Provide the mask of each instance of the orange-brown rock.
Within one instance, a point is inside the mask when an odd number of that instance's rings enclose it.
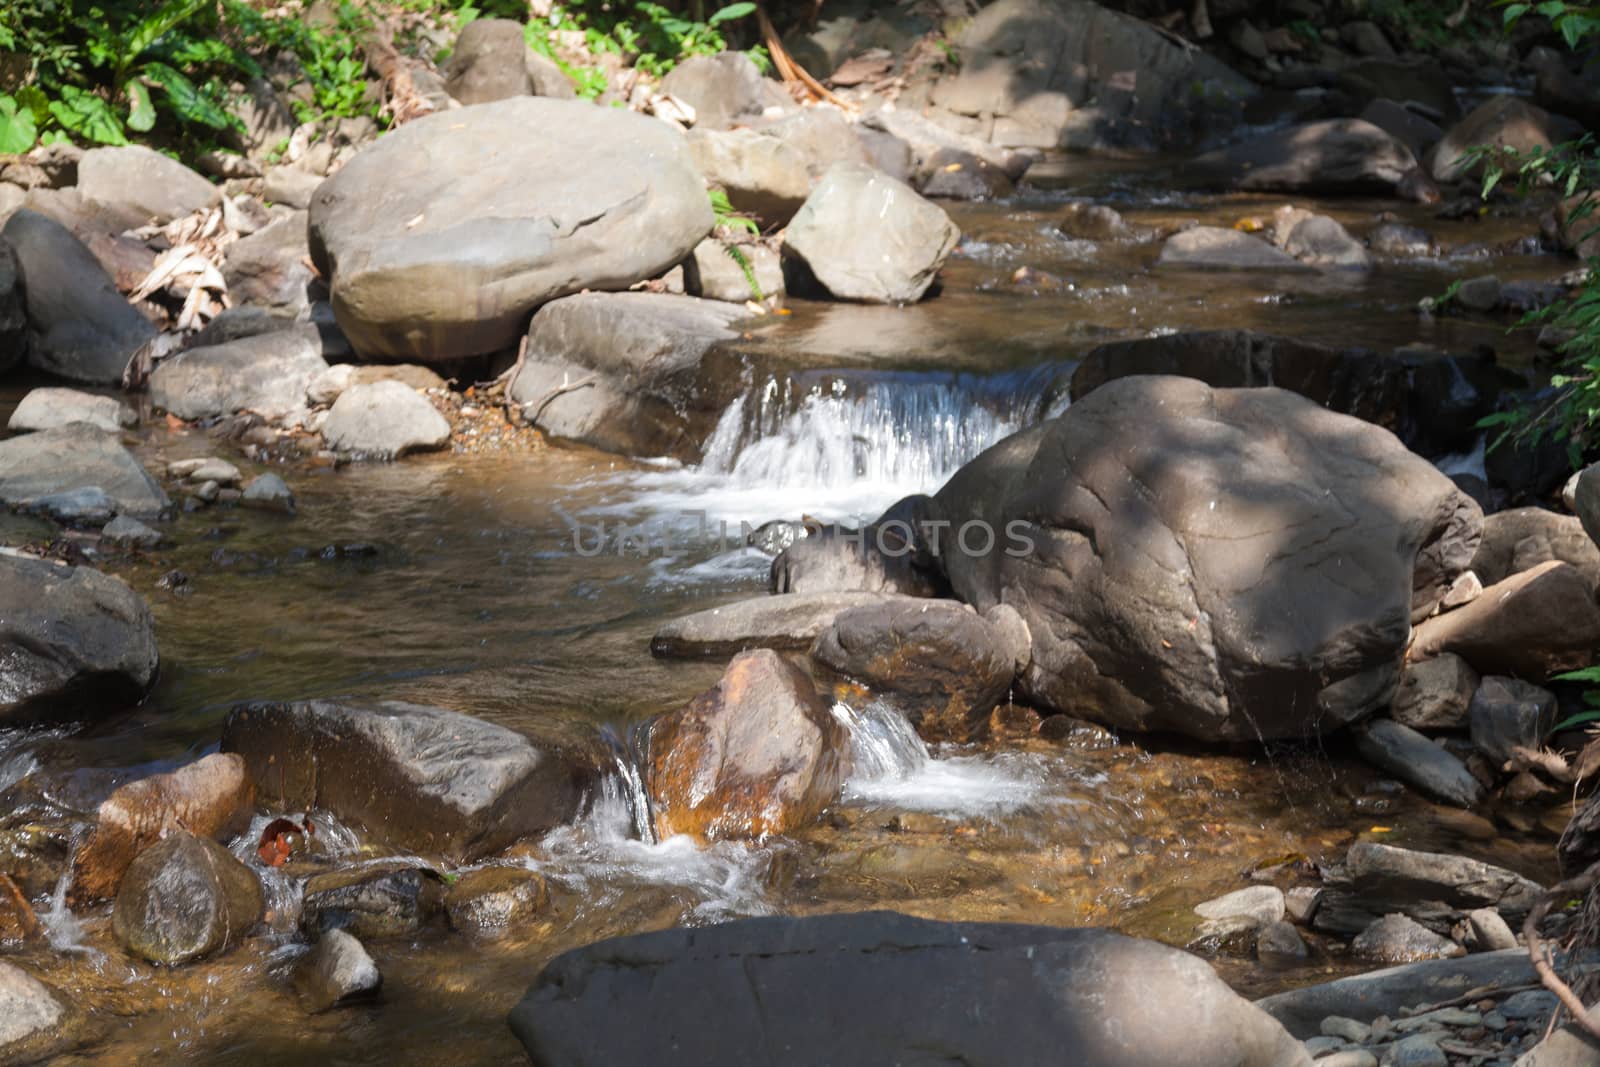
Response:
[[[173,829],[184,829],[195,835],[222,840],[244,828],[254,807],[255,789],[240,755],[219,752],[172,772],[141,779],[120,787],[99,806],[95,828],[74,857],[69,903],[76,906],[114,897],[127,869],[138,854]]]
[[[42,931],[39,922],[29,901],[16,883],[9,875],[0,874],[0,945],[14,944],[41,937]]]
[[[1600,606],[1592,579],[1566,561],[1550,560],[1489,586],[1479,596],[1461,608],[1426,620],[1416,627],[1408,659],[1416,662],[1448,651],[1457,654],[1482,674],[1502,674],[1542,681],[1554,672],[1585,667],[1592,662],[1595,649],[1600,647]]]
[[[848,765],[848,736],[806,674],[772,650],[743,652],[733,659],[719,683],[677,711],[662,716],[651,725],[646,782],[658,837],[689,833],[708,839],[760,838],[789,831],[817,817],[836,796]]]

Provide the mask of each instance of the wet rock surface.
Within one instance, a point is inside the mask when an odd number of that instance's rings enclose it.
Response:
[[[697,612],[660,625],[651,641],[651,652],[660,657],[723,656],[758,647],[786,650],[807,650],[840,613],[858,607],[875,605],[896,597],[891,594],[863,591],[830,591],[757,597]],[[921,598],[902,598],[916,604]]]
[[[354,1002],[371,1000],[381,992],[382,976],[375,962],[360,941],[346,930],[335,928],[324,931],[310,951],[295,968],[294,983],[302,1004],[308,1013],[317,1014]]]
[[[317,875],[306,881],[303,899],[302,924],[307,931],[322,934],[338,930],[365,941],[414,935],[441,911],[445,892],[442,880],[436,871],[400,862],[368,865]]]
[[[1276,1067],[1310,1064],[1310,1056],[1273,1021],[1228,990],[1205,963],[1175,950],[1103,931],[997,924],[936,923],[883,912],[798,919],[754,919],[696,930],[663,931],[581,949],[552,961],[512,1013],[511,1028],[535,1058],[576,1064],[731,1063],[751,1048],[769,1049],[775,1063],[871,1064],[929,1056],[971,1062],[1046,1061],[1065,1047],[1096,1050],[1096,1061],[1109,1067],[1157,1062]],[[724,1009],[718,1028],[684,1028],[677,996],[713,997]],[[980,1022],[961,1006],[1002,985],[1013,992]],[[806,1013],[768,1012],[761,1005],[792,1002],[798,996],[812,1006]],[[619,1004],[626,1004],[632,1026],[605,1026]]]
[[[228,949],[246,937],[261,919],[265,902],[260,885],[252,871],[215,841],[174,828],[168,835],[139,853],[128,868],[117,894],[113,917],[114,935],[127,951],[151,962],[166,965],[184,964]]]

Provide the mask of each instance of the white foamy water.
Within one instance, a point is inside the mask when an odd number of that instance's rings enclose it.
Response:
[[[979,755],[939,757],[930,751],[903,714],[875,702],[858,711],[842,703],[834,705],[834,714],[850,731],[853,770],[843,789],[844,803],[948,815],[955,818],[991,817],[1033,807],[1066,803],[1066,798],[1051,794],[1050,770],[1043,759],[1026,753],[998,752]]]

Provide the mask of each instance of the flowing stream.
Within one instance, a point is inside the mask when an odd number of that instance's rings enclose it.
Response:
[[[1384,265],[1371,277],[1158,276],[1147,242],[1084,247],[1054,229],[1066,191],[1116,204],[1138,227],[1270,213],[1281,200],[1169,196],[1155,174],[1063,163],[1054,181],[1006,203],[953,208],[967,238],[937,299],[906,309],[804,304],[767,328],[743,389],[710,430],[699,465],[636,462],[572,447],[508,456],[440,455],[331,471],[285,470],[300,501],[297,519],[218,508],[180,514],[168,529],[172,547],[111,566],[152,602],[164,664],[157,690],[143,707],[81,730],[0,731],[0,789],[37,770],[165,765],[213,749],[225,711],[238,700],[355,696],[406,699],[457,709],[531,733],[625,734],[713,683],[721,664],[652,660],[648,639],[663,619],[762,591],[768,559],[741,541],[740,528],[782,518],[869,519],[902,495],[936,490],[960,465],[1008,434],[1063,411],[1076,358],[1101,340],[1175,329],[1253,327],[1346,344],[1434,344],[1458,351],[1486,341],[1524,360],[1531,342],[1494,324],[1419,318],[1415,300],[1441,291],[1462,263],[1492,258],[1501,277],[1550,277],[1557,263],[1514,244],[1528,220],[1437,223],[1417,214],[1450,250],[1441,260]],[[394,1065],[517,1060],[504,1015],[551,955],[605,936],[745,915],[894,908],[929,917],[1102,924],[1184,945],[1194,933],[1193,904],[1246,883],[1251,869],[1291,856],[1330,859],[1379,822],[1397,843],[1450,848],[1546,876],[1550,843],[1498,837],[1409,795],[1368,794],[1374,773],[1335,747],[1218,753],[1160,741],[1138,745],[1087,729],[1055,742],[1019,731],[987,745],[926,747],[896,713],[871,703],[835,709],[851,731],[854,768],[839,803],[814,828],[752,844],[652,839],[637,770],[621,759],[577,820],[510,858],[544,874],[553,892],[550,911],[502,941],[475,943],[434,927],[412,939],[370,946],[386,979],[379,1005],[307,1018],[289,992],[299,885],[276,874],[266,882],[275,931],[214,962],[165,972],[133,962],[114,945],[106,909],[72,917],[39,887],[51,941],[20,956],[92,1014],[94,1041],[64,1063],[282,1064],[316,1061]],[[150,466],[220,451],[202,432],[152,423],[140,431],[138,453]],[[1248,993],[1323,977],[1327,959],[1288,975],[1221,958],[1222,973]],[[325,848],[376,859],[385,850],[330,821]],[[1384,204],[1319,205],[1360,232]],[[0,542],[29,543],[48,533],[29,519],[0,520]],[[595,528],[645,530],[593,552]],[[0,418],[25,390],[6,385]]]

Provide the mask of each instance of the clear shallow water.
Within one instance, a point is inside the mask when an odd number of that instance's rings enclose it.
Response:
[[[1559,260],[1520,254],[1489,260],[1477,250],[1536,230],[1533,218],[1428,225],[1452,251],[1436,262],[1382,266],[1370,277],[1291,279],[1153,273],[1154,241],[1090,248],[1052,232],[1064,190],[1009,204],[955,208],[969,242],[952,262],[940,297],[909,310],[806,304],[760,328],[746,383],[708,436],[705,462],[685,468],[557,447],[524,456],[440,456],[326,472],[285,470],[301,502],[295,520],[222,509],[181,515],[170,526],[174,547],[110,565],[152,601],[163,655],[161,682],[146,706],[72,734],[56,729],[0,736],[0,785],[40,766],[113,766],[185,758],[215,745],[221,717],[235,700],[351,695],[410,699],[458,709],[529,732],[623,730],[714,682],[720,665],[651,660],[647,640],[662,619],[762,591],[767,559],[736,545],[739,527],[781,517],[869,518],[902,494],[931,490],[985,445],[1060,408],[1075,359],[1102,340],[1160,330],[1250,326],[1345,344],[1431,343],[1458,350],[1483,341],[1525,358],[1530,340],[1494,323],[1420,319],[1411,308],[1462,271],[1547,278],[1566,268]],[[92,1011],[94,1043],[66,1062],[298,1063],[472,1063],[518,1057],[503,1016],[551,954],[609,935],[743,915],[893,907],[932,917],[1105,924],[1183,944],[1193,932],[1192,904],[1243,884],[1250,869],[1292,855],[1335,859],[1357,835],[1458,849],[1548,877],[1549,843],[1468,834],[1448,814],[1406,797],[1378,817],[1354,807],[1372,773],[1337,750],[1220,753],[1106,742],[1059,745],[1021,734],[981,747],[928,748],[870,704],[854,710],[856,767],[835,810],[807,832],[754,845],[643,841],[625,766],[592,799],[584,817],[513,860],[539,870],[552,886],[552,911],[502,943],[470,943],[434,928],[412,941],[371,945],[387,980],[383,1004],[309,1019],[297,1009],[284,977],[297,948],[281,935],[262,937],[215,963],[165,973],[127,960],[111,941],[104,911],[51,922],[60,944],[23,957]],[[1150,194],[1099,169],[1063,179],[1075,194],[1103,195],[1152,230],[1192,217],[1224,225],[1284,201]],[[202,432],[143,429],[137,448],[149,465],[220,451]],[[1222,961],[1225,975],[1250,992],[1313,979],[1345,965],[1325,957],[1290,975]],[[649,549],[591,551],[598,524],[644,528]],[[1381,205],[1346,202],[1328,208],[1360,233]],[[296,884],[269,884],[275,912],[296,908]],[[37,538],[36,525],[0,525],[0,542]],[[182,596],[157,585],[175,569],[189,576]],[[1060,282],[1019,286],[1021,266]],[[0,392],[0,417],[20,393]]]

